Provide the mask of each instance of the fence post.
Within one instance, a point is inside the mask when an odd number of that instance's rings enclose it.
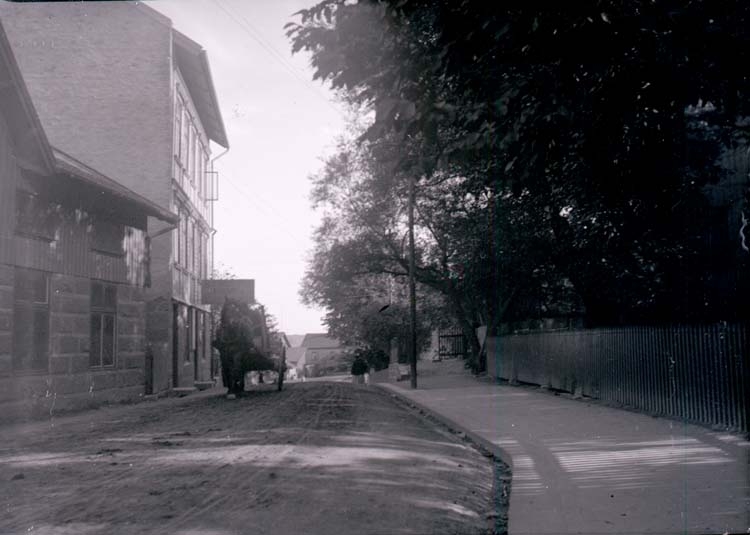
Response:
[[[742,398],[744,417],[742,424],[742,431],[750,438],[750,396],[748,390],[748,386],[750,386],[750,326],[746,323],[741,324],[743,341],[741,354],[742,372],[742,383],[743,387]]]

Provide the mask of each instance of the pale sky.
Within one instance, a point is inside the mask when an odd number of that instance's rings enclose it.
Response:
[[[344,129],[344,109],[336,103],[331,92],[319,82],[313,82],[307,56],[293,55],[283,29],[295,11],[315,5],[316,0],[156,0],[147,3],[172,19],[175,28],[206,48],[230,146],[230,151],[216,162],[220,184],[220,197],[215,206],[215,265],[231,271],[239,278],[255,278],[257,300],[278,318],[281,330],[289,334],[326,331],[320,322],[324,311],[309,309],[299,303],[298,292],[308,252],[312,249],[311,236],[319,218],[310,207],[308,176],[320,168],[322,156],[331,149],[335,136]],[[214,157],[224,149],[213,146]]]

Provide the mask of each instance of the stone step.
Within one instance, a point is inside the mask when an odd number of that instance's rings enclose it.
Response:
[[[188,395],[197,391],[197,387],[191,386],[193,387],[176,387],[171,389],[170,394],[173,396],[180,396],[180,397]]]

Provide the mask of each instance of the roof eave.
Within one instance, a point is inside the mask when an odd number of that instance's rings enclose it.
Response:
[[[193,58],[197,61],[197,65],[203,76],[206,86],[205,93],[209,100],[212,113],[210,117],[200,117],[210,139],[228,150],[229,145],[222,115],[220,109],[206,50],[199,44],[177,30],[172,28],[174,46],[180,47],[186,56]],[[188,88],[193,96],[194,100],[198,97],[197,93],[202,90],[194,85]]]
[[[0,22],[0,54],[9,74],[25,118],[29,122],[29,127],[42,158],[42,163],[48,172],[54,169],[54,160],[51,147],[21,73],[11,46],[8,40],[1,20]]]
[[[55,163],[56,172],[67,175],[97,187],[104,189],[107,193],[141,209],[145,214],[154,217],[171,224],[176,224],[179,220],[179,216],[144,197],[90,167],[64,152],[52,147]]]

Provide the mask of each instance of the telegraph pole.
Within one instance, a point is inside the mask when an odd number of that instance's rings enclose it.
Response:
[[[409,347],[410,375],[411,389],[417,389],[417,338],[415,280],[415,247],[414,230],[415,188],[415,177],[410,173],[409,184],[408,215],[409,249],[409,294],[410,316],[410,343]]]

